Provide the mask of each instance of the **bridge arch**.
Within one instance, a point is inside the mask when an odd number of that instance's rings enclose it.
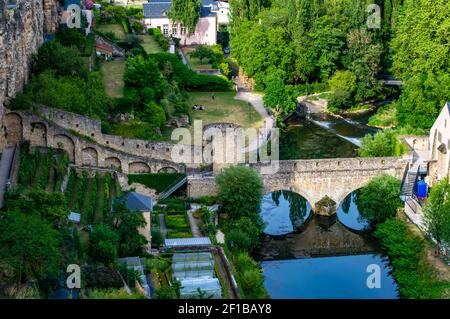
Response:
[[[147,163],[137,161],[139,162],[133,162],[129,163],[128,168],[128,170],[130,174],[135,173],[150,173],[151,171],[150,167]]]
[[[96,149],[92,147],[87,147],[82,150],[82,166],[85,166],[98,167],[98,153]]]
[[[121,164],[121,160],[117,157],[111,156],[113,157],[109,157],[105,158],[105,167],[109,168],[113,168],[117,169],[121,168],[122,162]]]
[[[302,190],[297,188],[298,187],[291,187],[287,185],[285,186],[287,187],[264,187],[263,196],[267,195],[267,194],[279,191],[289,191],[295,193],[296,193],[305,199],[311,207],[313,209],[314,209],[314,205],[315,203],[311,201],[311,198],[309,198],[308,194]]]
[[[23,137],[23,122],[22,118],[19,114],[14,112],[9,112],[11,113],[6,114],[4,118],[5,135],[7,146],[11,146],[15,145],[21,141]]]
[[[75,157],[75,144],[72,138],[64,134],[58,134],[54,135],[53,140],[54,146],[67,152],[69,157],[70,162],[74,163]]]

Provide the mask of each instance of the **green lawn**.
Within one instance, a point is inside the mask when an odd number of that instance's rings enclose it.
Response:
[[[161,48],[152,35],[143,35],[145,36],[140,36],[140,37],[143,41],[141,45],[143,45],[142,46],[146,52],[146,53],[150,54],[162,52],[162,50]]]
[[[190,48],[183,48],[182,50],[192,69],[199,70],[211,70],[213,71],[218,70],[213,68],[211,63],[210,62],[209,64],[207,60],[200,61],[198,58],[194,58],[190,56],[190,52],[194,51],[195,48],[194,48],[188,47]]]
[[[118,98],[123,97],[125,67],[126,61],[117,60],[115,61],[104,62],[101,67],[101,70],[103,82],[107,95],[112,98]]]
[[[235,99],[235,92],[197,92],[189,94],[189,105],[192,106],[195,104],[205,106],[205,110],[191,110],[191,114],[192,120],[202,120],[204,125],[217,122],[225,122],[237,124],[244,128],[253,127],[258,128],[263,126],[263,119],[259,113],[250,105],[246,102]],[[214,94],[214,101],[212,98],[212,94]]]
[[[120,24],[102,24],[95,26],[96,27],[94,28],[103,33],[112,32],[116,35],[116,37],[120,40],[124,39],[126,35],[122,25]]]

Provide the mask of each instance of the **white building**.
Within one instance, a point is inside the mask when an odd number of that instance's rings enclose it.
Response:
[[[182,24],[171,22],[168,16],[172,5],[171,0],[151,0],[143,4],[144,24],[147,29],[152,28],[158,28],[163,35],[175,37],[181,39],[181,45],[193,45],[200,44],[213,45],[217,43],[217,32],[220,24],[229,24],[229,8],[228,3],[221,1],[202,0],[200,12],[200,18],[195,30],[192,34],[187,34],[186,29]]]
[[[430,151],[430,163],[429,174],[431,182],[440,180],[446,177],[450,177],[450,102],[447,102],[441,112],[430,131],[429,139]]]

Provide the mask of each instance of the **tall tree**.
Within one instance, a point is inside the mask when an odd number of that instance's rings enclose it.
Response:
[[[427,226],[435,239],[440,243],[444,241],[450,244],[450,184],[448,178],[447,178],[432,186],[429,198],[424,210],[424,215]]]
[[[169,12],[169,17],[172,22],[181,23],[185,27],[187,32],[191,34],[194,32],[200,17],[201,4],[201,0],[172,0],[172,4],[170,14]]]
[[[60,261],[62,257],[59,250],[60,242],[60,238],[58,232],[45,222],[37,215],[28,215],[18,212],[11,211],[0,217],[0,261],[1,259],[0,267],[3,273],[12,273],[15,280],[20,284],[28,280],[43,280],[53,275],[57,274]]]

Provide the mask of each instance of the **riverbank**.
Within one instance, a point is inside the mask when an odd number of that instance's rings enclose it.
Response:
[[[437,260],[431,261],[432,257],[425,239],[414,230],[407,222],[401,214],[397,218],[389,219],[377,226],[374,235],[381,243],[384,249],[391,260],[392,267],[394,269],[392,273],[399,287],[399,291],[402,298],[411,299],[434,299],[449,298],[450,292],[450,281],[448,281],[448,275],[439,270],[442,267],[436,267]]]

